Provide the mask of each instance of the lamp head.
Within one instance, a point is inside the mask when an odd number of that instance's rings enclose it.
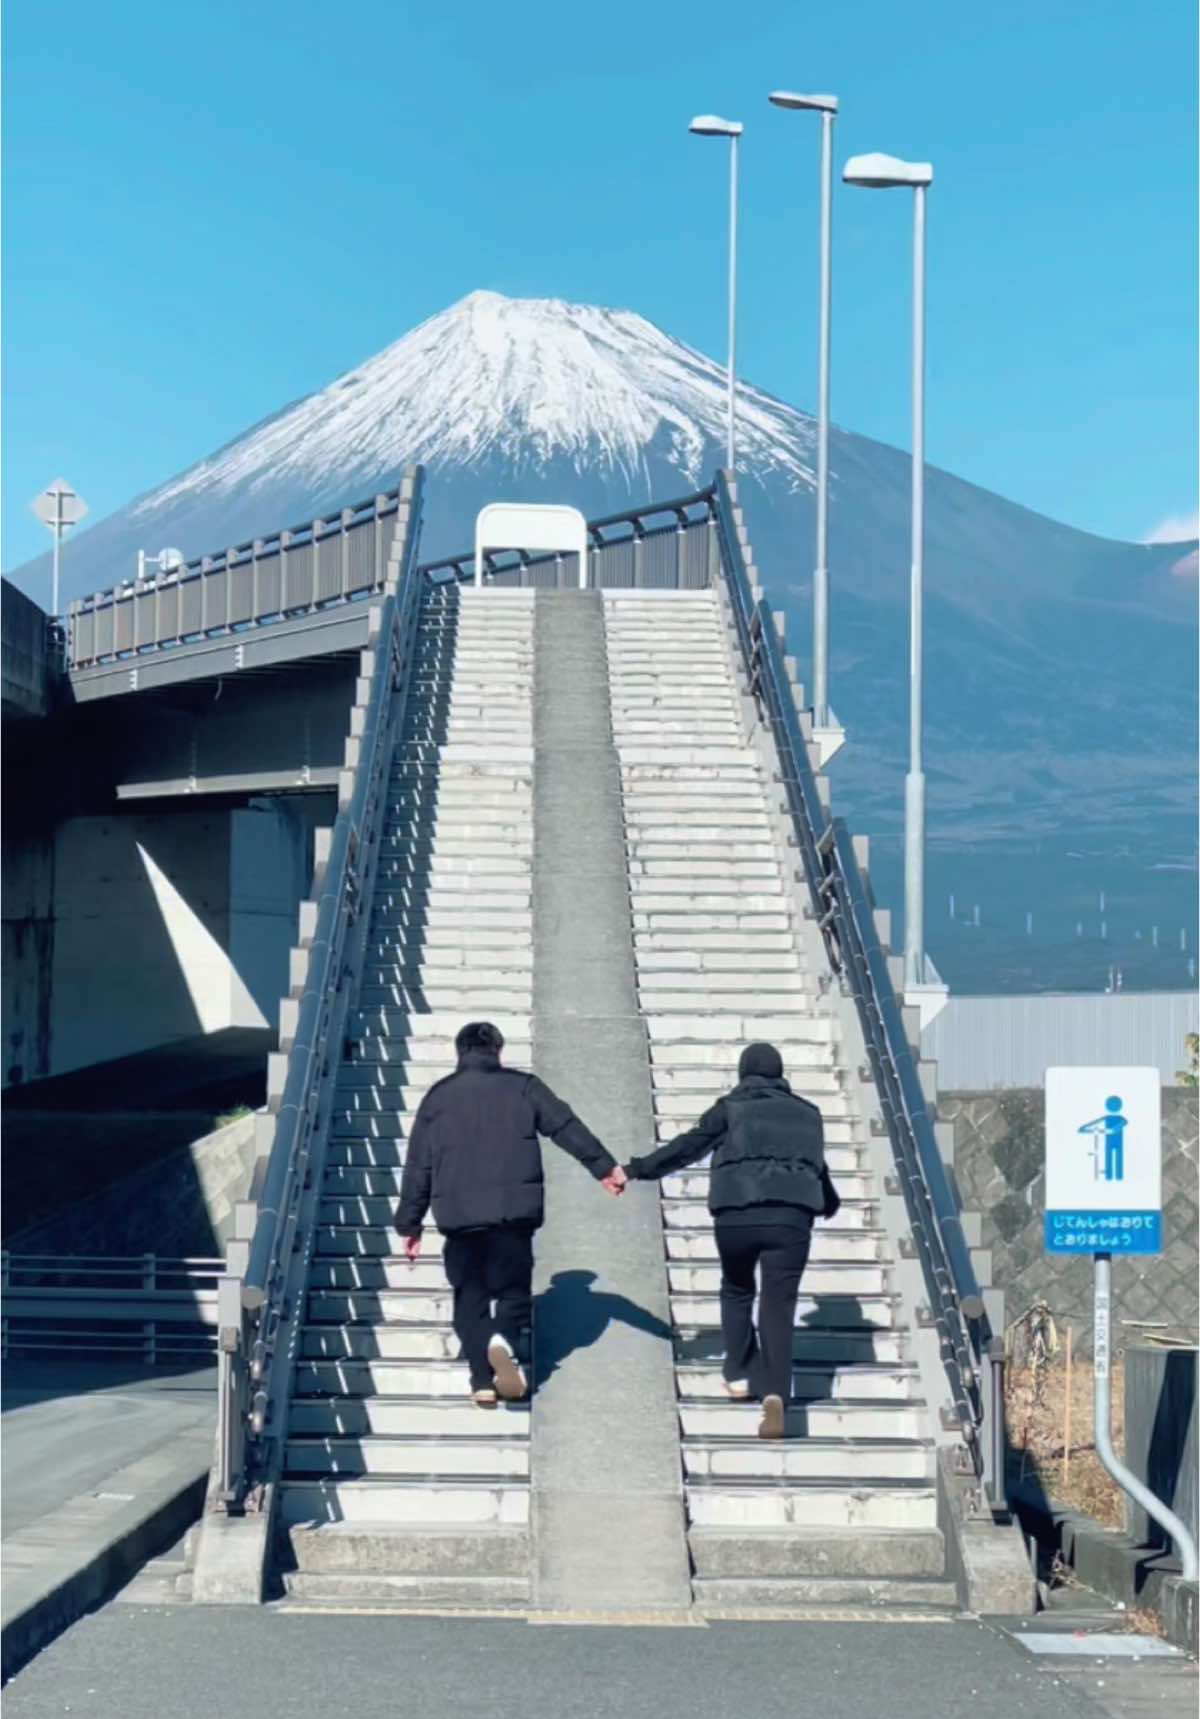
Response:
[[[740,136],[743,131],[743,123],[728,120],[716,115],[706,114],[697,116],[690,122],[689,131],[695,134],[705,136],[723,136],[732,138]]]
[[[879,153],[854,156],[846,162],[842,176],[844,183],[866,188],[927,187],[933,180],[932,164],[907,162],[898,158]]]
[[[823,113],[837,114],[839,104],[836,96],[828,94],[804,94],[788,91],[774,91],[769,96],[770,103],[781,108],[819,111]]]

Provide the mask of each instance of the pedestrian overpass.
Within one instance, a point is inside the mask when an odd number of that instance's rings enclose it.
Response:
[[[936,1066],[919,1060],[917,1012],[904,1008],[886,914],[873,906],[867,845],[836,818],[795,667],[765,599],[733,481],[589,524],[583,551],[484,551],[479,585],[474,554],[421,562],[422,471],[366,503],[70,605],[62,651],[60,697],[89,711],[119,762],[117,798],[324,792],[334,820],[316,833],[312,891],[300,907],[251,1178],[207,1313],[217,1328],[219,1403],[214,1465],[186,1581],[196,1602],[256,1601],[282,1592],[305,1602],[620,1612],[873,1604],[1016,1612],[1032,1607],[1033,1577],[1004,1503],[1001,1312],[974,1216],[958,1207],[949,1131],[936,1122]],[[548,1147],[549,1221],[540,1239],[531,1403],[484,1415],[471,1405],[436,1253],[409,1267],[392,1224],[406,1137],[423,1089],[450,1069],[458,1024],[495,1018],[513,1063],[532,1063],[623,1160],[686,1126],[728,1083],[748,1039],[777,1042],[793,1084],[821,1105],[841,1214],[818,1228],[797,1314],[790,1438],[759,1443],[753,1409],[721,1394],[717,1259],[700,1168],[609,1203]]]

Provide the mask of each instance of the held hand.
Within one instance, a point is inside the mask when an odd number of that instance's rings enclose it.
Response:
[[[405,1237],[403,1244],[405,1256],[410,1264],[415,1264],[420,1257],[421,1249],[421,1239],[419,1235],[414,1237]]]
[[[614,1196],[619,1196],[624,1190],[628,1182],[628,1178],[623,1168],[618,1165],[602,1180],[602,1184],[608,1192]]]

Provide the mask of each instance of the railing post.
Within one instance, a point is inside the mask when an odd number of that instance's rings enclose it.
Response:
[[[251,596],[249,608],[249,617],[253,622],[259,618],[260,606],[259,563],[265,547],[265,540],[257,538],[253,541],[252,550],[251,577]]]
[[[291,530],[281,530],[279,534],[279,553],[280,575],[278,614],[285,614],[287,609],[288,583],[287,558],[293,537]]]
[[[318,605],[320,557],[320,547],[319,534],[324,531],[327,523],[324,519],[317,519],[312,522],[310,538],[311,558],[312,565],[311,594],[309,606],[310,612],[315,612]]]
[[[384,511],[389,498],[382,493],[375,496],[373,588],[377,590],[383,587],[386,571],[386,555],[384,551]]]
[[[214,557],[206,555],[201,558],[199,573],[199,631],[202,638],[207,635],[207,618],[208,574],[214,564]],[[181,610],[181,634],[182,632],[182,590],[180,594]]]
[[[347,599],[349,588],[349,529],[354,516],[353,509],[344,508],[341,513],[340,572],[340,595],[343,602]]]
[[[146,1364],[153,1367],[156,1363],[156,1323],[152,1318],[143,1324],[143,1336],[144,1340],[143,1357]],[[153,1293],[156,1288],[156,1256],[148,1253],[142,1255],[142,1290]]]

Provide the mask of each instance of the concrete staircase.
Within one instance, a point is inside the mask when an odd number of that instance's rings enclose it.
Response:
[[[638,989],[650,1043],[655,1118],[660,1141],[682,1131],[733,1081],[740,1048],[757,1038],[779,1045],[791,1083],[823,1109],[829,1163],[844,1203],[835,1223],[818,1225],[797,1313],[792,1438],[775,1444],[757,1440],[758,1406],[730,1403],[721,1388],[717,1255],[706,1203],[708,1172],[704,1166],[665,1179],[662,1195],[694,1595],[711,1608],[882,1603],[947,1607],[956,1603],[939,1529],[931,1419],[920,1389],[873,1176],[865,1161],[865,1125],[839,1047],[834,1013],[805,964],[781,865],[796,863],[772,836],[771,793],[748,732],[717,593],[611,591],[604,596],[613,732],[621,764]]]
[[[525,1404],[481,1412],[470,1399],[467,1369],[458,1356],[436,1231],[426,1230],[423,1260],[410,1267],[393,1224],[407,1137],[424,1090],[454,1067],[453,1035],[465,1019],[491,1018],[503,1028],[510,1061],[528,1066],[531,1053],[532,964],[531,937],[533,591],[430,589],[421,615],[418,668],[391,774],[391,803],[372,909],[364,981],[340,1073],[300,1350],[296,1363],[279,1509],[282,1564],[289,1593],[304,1600],[496,1606],[529,1601],[529,1410]]]

